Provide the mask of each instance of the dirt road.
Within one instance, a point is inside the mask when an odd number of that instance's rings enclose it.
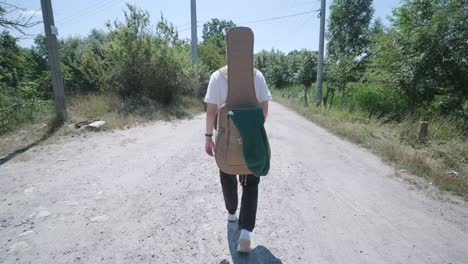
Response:
[[[239,256],[234,252],[238,232],[235,224],[227,225],[218,175],[214,160],[204,154],[204,120],[202,115],[190,120],[171,122],[159,122],[126,130],[90,134],[78,137],[61,139],[59,143],[38,146],[0,166],[0,263],[271,263],[447,263],[468,264],[468,204],[456,198],[440,194],[432,188],[418,187],[399,176],[395,176],[395,170],[367,151],[352,144],[341,140],[282,106],[272,103],[267,127],[272,150],[272,162],[270,174],[261,180],[257,226],[252,238],[254,250],[250,256]]]

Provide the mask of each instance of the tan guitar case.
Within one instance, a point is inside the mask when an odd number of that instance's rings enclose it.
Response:
[[[226,35],[227,47],[227,65],[219,70],[224,77],[228,82],[228,93],[225,104],[218,109],[217,120],[217,131],[215,153],[215,158],[219,169],[226,173],[234,175],[242,175],[251,174],[244,161],[242,147],[242,141],[239,132],[230,118],[228,114],[231,109],[243,107],[260,107],[255,92],[254,82],[253,49],[254,37],[251,29],[246,27],[234,27],[229,30]]]

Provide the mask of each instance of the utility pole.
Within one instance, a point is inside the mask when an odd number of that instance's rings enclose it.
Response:
[[[316,101],[316,105],[320,107],[322,100],[322,89],[323,75],[324,53],[324,38],[325,24],[325,20],[326,14],[325,16],[326,6],[326,0],[321,0],[320,19],[320,25],[319,46],[319,56],[318,60],[317,77],[317,82]]]
[[[192,55],[192,63],[194,64],[198,64],[198,49],[197,30],[197,26],[196,7],[196,0],[191,0],[191,35]]]
[[[52,9],[51,0],[41,0],[41,6],[46,37],[48,49],[48,61],[50,66],[52,81],[55,105],[57,116],[60,121],[64,121],[67,117],[65,101],[65,97],[62,74],[60,64],[60,59],[58,50],[57,37],[58,33],[57,29],[54,24],[53,12]]]

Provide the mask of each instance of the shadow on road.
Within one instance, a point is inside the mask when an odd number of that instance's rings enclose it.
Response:
[[[23,153],[27,151],[31,148],[37,145],[51,137],[62,125],[61,121],[57,119],[54,119],[50,124],[48,129],[46,133],[38,140],[32,143],[25,147],[23,147],[12,152],[2,157],[0,157],[0,166],[1,166],[9,161],[18,155]]]
[[[261,245],[256,246],[251,252],[250,254],[239,254],[237,251],[238,240],[240,233],[237,222],[233,223],[227,223],[228,240],[229,248],[233,263],[232,264],[282,264],[282,261],[274,256],[267,248]],[[230,264],[228,260],[225,259],[220,262],[220,264]]]

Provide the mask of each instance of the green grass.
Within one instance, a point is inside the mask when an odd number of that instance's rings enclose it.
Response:
[[[425,145],[419,144],[417,140],[420,121],[409,118],[396,122],[383,124],[382,119],[368,118],[367,114],[356,111],[352,112],[346,109],[333,108],[329,109],[320,108],[310,105],[305,108],[300,87],[295,87],[291,89],[272,91],[277,101],[293,109],[302,115],[340,137],[367,148],[388,161],[393,163],[397,168],[406,170],[412,173],[425,178],[441,189],[461,196],[468,199],[468,142],[462,131],[450,120],[439,117],[435,117],[429,120],[429,143]],[[446,173],[451,170],[456,171],[457,175]]]
[[[37,123],[49,118],[51,113],[53,113],[54,109],[53,101],[27,98],[21,98],[0,96],[0,135],[13,131],[25,125],[33,123]]]

